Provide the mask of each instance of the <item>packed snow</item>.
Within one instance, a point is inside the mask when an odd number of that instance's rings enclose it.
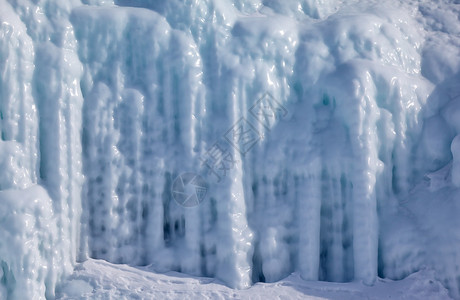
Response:
[[[0,299],[106,299],[195,298],[239,298],[386,299],[460,299],[460,3],[455,0],[362,0],[206,0],[202,1],[110,0],[0,0]]]
[[[374,286],[368,286],[358,282],[347,283],[304,281],[298,273],[294,273],[283,279],[274,283],[257,283],[248,289],[237,290],[226,287],[223,282],[212,278],[191,276],[186,274],[171,271],[163,273],[153,272],[150,266],[144,267],[130,267],[126,265],[112,264],[105,261],[90,259],[76,266],[73,274],[57,288],[57,299],[64,299],[176,299],[242,299],[255,300],[278,299],[295,299],[318,300],[324,299],[345,300],[373,300],[396,299],[412,300],[421,299],[449,299],[448,292],[438,281],[433,280],[433,274],[426,270],[418,271],[402,280],[396,281],[385,279],[378,279]]]

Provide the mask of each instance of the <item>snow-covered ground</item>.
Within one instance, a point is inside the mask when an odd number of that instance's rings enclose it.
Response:
[[[153,272],[147,267],[134,268],[126,265],[112,264],[102,260],[95,260],[91,259],[81,264],[78,264],[73,275],[58,288],[57,299],[191,299],[246,299],[250,300],[283,299],[306,299],[317,300],[321,299],[340,300],[359,300],[363,299],[372,300],[398,299],[402,300],[437,299],[435,300],[450,299],[448,292],[441,283],[433,279],[433,274],[427,271],[420,271],[409,276],[403,280],[395,281],[380,279],[372,286],[367,286],[359,282],[343,283],[308,281],[303,280],[297,272],[275,283],[258,283],[247,289],[241,290],[230,289],[217,279],[202,277],[195,277],[175,272],[168,272],[160,274]]]
[[[240,298],[267,297],[379,298],[440,299],[447,297],[460,298],[460,7],[458,0],[349,0],[0,0],[0,298],[10,299],[186,297],[202,295]]]

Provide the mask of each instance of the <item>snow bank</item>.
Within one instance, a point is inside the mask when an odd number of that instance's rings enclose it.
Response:
[[[233,298],[249,300],[254,299],[307,299],[311,300],[328,299],[336,300],[387,299],[406,299],[410,300],[425,299],[449,299],[448,292],[439,282],[433,279],[433,273],[425,270],[417,272],[400,281],[396,281],[379,279],[374,286],[367,286],[359,282],[347,283],[340,283],[305,281],[296,273],[291,274],[287,277],[275,283],[257,283],[248,289],[240,290],[231,289],[224,285],[218,280],[212,278],[191,276],[175,272],[169,272],[162,274],[153,273],[148,267],[136,268],[125,265],[115,265],[104,261],[91,259],[78,265],[75,273],[58,288],[57,299],[104,299],[108,298],[127,299],[142,297],[150,299],[194,299],[198,298],[223,299],[229,299]]]

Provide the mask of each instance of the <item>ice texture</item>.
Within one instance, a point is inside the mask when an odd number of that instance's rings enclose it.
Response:
[[[121,264],[146,265],[158,272],[177,271],[196,276],[215,277],[232,288],[247,288],[260,281],[275,282],[296,271],[305,280],[342,282],[359,281],[372,286],[380,277],[398,280],[421,270],[430,269],[456,299],[460,297],[460,236],[459,229],[460,165],[460,5],[455,1],[441,1],[239,0],[169,1],[111,0],[0,0],[0,213],[2,217],[0,244],[0,296],[13,299],[55,297],[55,288],[71,271],[74,264],[92,258]],[[185,171],[203,175],[209,187],[201,205],[185,209],[174,200],[171,191],[174,180]],[[215,145],[225,146],[232,166],[217,176],[204,166],[203,159]],[[249,121],[258,141],[243,151],[228,142],[230,128]],[[259,99],[269,99],[278,105],[278,118],[260,119],[253,113]],[[70,291],[89,290],[88,285],[76,281]]]
[[[74,262],[71,257],[72,252],[68,245],[70,237],[67,233],[63,233],[59,227],[59,214],[54,213],[52,201],[45,189],[37,184],[26,189],[18,190],[9,189],[0,192],[0,232],[1,236],[0,251],[0,273],[2,277],[0,288],[0,299],[36,299],[55,298],[55,287],[58,280],[71,273]]]

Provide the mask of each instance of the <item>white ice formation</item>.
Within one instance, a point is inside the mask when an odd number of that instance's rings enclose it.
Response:
[[[358,280],[370,285],[379,277],[399,279],[424,268],[432,269],[454,298],[460,296],[460,27],[458,1],[440,1],[240,0],[168,1],[142,0],[0,0],[0,296],[10,299],[54,298],[56,285],[71,272],[74,263],[90,257],[135,265],[150,265],[157,271],[173,270],[195,275],[217,277],[233,288],[245,288],[258,281],[275,282],[298,270],[304,279],[344,282]],[[200,173],[208,183],[206,198],[198,207],[184,208],[175,202],[171,193],[172,181],[183,172]],[[226,167],[208,172],[203,160],[217,146],[226,151]],[[279,114],[273,116],[252,114],[262,96],[276,104]],[[244,132],[234,133],[234,124],[245,126],[253,140],[243,140]],[[238,150],[226,139],[239,137]]]

